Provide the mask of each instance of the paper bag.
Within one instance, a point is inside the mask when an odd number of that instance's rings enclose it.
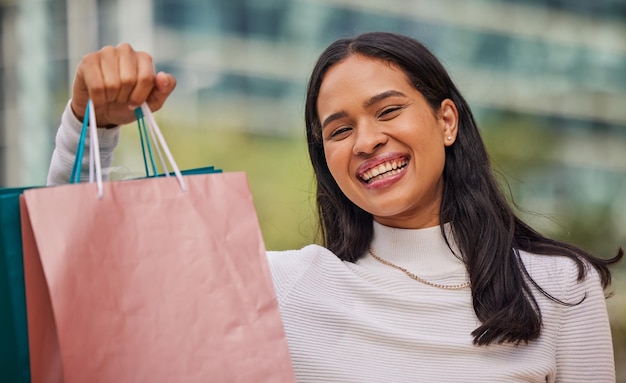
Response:
[[[295,381],[258,223],[245,175],[241,173],[214,174],[185,176],[186,192],[174,178],[154,178],[104,183],[100,199],[93,184],[78,184],[26,191],[22,199],[22,225],[32,382],[98,383],[183,382],[289,382]]]
[[[2,381],[16,383],[30,383],[30,376],[28,341],[24,281],[19,198],[25,188],[1,188],[0,193],[0,376]]]

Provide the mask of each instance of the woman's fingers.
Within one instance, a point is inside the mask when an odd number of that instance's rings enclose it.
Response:
[[[95,52],[84,56],[77,68],[73,86],[72,103],[72,108],[75,115],[82,120],[87,103],[87,101],[90,97],[96,103],[104,103],[105,99],[104,90],[104,83],[100,67],[100,61],[99,52]]]
[[[116,95],[115,101],[119,103],[128,103],[131,94],[135,88],[137,81],[137,76],[136,76],[138,64],[137,55],[129,44],[121,44],[118,48],[119,52],[118,59],[118,67],[119,69],[118,74],[119,88]]]
[[[152,109],[158,111],[174,88],[176,82],[172,75],[161,73],[157,76],[155,72],[152,57],[144,52],[137,52],[128,44],[121,44],[116,47],[107,46],[96,52],[86,55],[79,63],[74,81],[72,101],[72,109],[77,118],[82,119],[88,98],[91,98],[94,104],[98,126],[128,124],[135,119],[133,109],[147,101]]]
[[[120,88],[120,80],[119,55],[118,48],[114,48],[109,46],[101,49],[100,60],[100,73],[102,78],[104,95],[104,101],[107,103],[115,101]],[[94,98],[94,104],[99,108],[102,104],[99,99],[97,103]]]
[[[138,52],[135,56],[136,62],[134,82],[134,86],[126,101],[130,108],[138,107],[147,100],[149,95],[156,88],[154,67],[152,57],[146,53],[142,52]]]

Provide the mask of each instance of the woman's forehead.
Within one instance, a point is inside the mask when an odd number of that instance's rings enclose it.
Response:
[[[391,92],[407,94],[417,90],[404,71],[399,65],[389,61],[360,55],[352,55],[331,67],[326,73],[321,83],[316,104],[319,112],[323,108],[342,100],[364,102],[380,94]]]

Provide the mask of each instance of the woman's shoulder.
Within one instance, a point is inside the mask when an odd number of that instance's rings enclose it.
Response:
[[[553,293],[561,296],[566,295],[572,295],[584,294],[586,290],[590,288],[597,289],[600,285],[600,278],[598,272],[590,263],[583,259],[576,260],[567,256],[557,255],[546,255],[520,251],[520,258],[529,276],[543,289],[552,294]]]
[[[333,252],[322,246],[316,244],[312,244],[296,250],[272,251],[267,251],[267,259],[274,278],[283,278],[289,275],[293,275],[304,272],[311,267],[321,268],[328,267],[333,267],[342,262]]]
[[[283,296],[287,295],[292,286],[296,284],[299,280],[313,269],[331,267],[342,262],[334,253],[320,245],[312,244],[297,250],[271,251],[267,251],[267,257],[277,295],[279,299]]]
[[[549,278],[559,278],[572,276],[577,277],[580,267],[582,267],[587,271],[593,269],[587,261],[580,257],[578,261],[568,256],[562,255],[542,254],[538,254],[520,250],[520,258],[527,270],[532,275],[543,276]]]
[[[337,258],[331,251],[322,246],[315,244],[310,244],[300,249],[276,251],[267,251],[267,256],[270,267],[297,267],[299,268],[304,267],[315,259],[332,257]]]
[[[546,278],[550,279],[563,277],[566,274],[571,274],[577,267],[576,261],[566,256],[538,254],[520,250],[519,252],[522,263],[531,276],[539,278]]]

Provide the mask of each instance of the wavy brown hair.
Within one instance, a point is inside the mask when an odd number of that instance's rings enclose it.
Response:
[[[547,256],[565,256],[575,261],[578,267],[578,281],[583,280],[586,274],[585,263],[589,263],[598,271],[604,289],[610,284],[611,276],[608,266],[617,263],[623,256],[622,248],[614,258],[606,260],[598,258],[575,246],[544,237],[517,217],[495,180],[486,150],[469,106],[437,58],[424,46],[416,40],[397,34],[376,32],[334,42],[320,56],[310,78],[305,109],[306,128],[309,152],[317,182],[316,196],[319,222],[324,245],[341,259],[354,262],[366,253],[373,236],[373,216],[350,201],[342,192],[331,175],[326,162],[317,107],[319,90],[325,74],[330,68],[350,56],[356,54],[394,64],[401,68],[415,88],[424,96],[433,110],[437,109],[443,100],[450,99],[455,103],[459,113],[458,134],[455,143],[445,148],[444,187],[440,212],[441,231],[445,238],[444,223],[451,223],[455,241],[458,245],[470,278],[474,311],[482,324],[472,332],[475,344],[482,345],[508,342],[517,344],[538,339],[542,323],[541,312],[531,289],[532,285],[550,299],[564,305],[575,305],[581,302],[564,302],[548,294],[531,278],[520,258],[520,250]]]

